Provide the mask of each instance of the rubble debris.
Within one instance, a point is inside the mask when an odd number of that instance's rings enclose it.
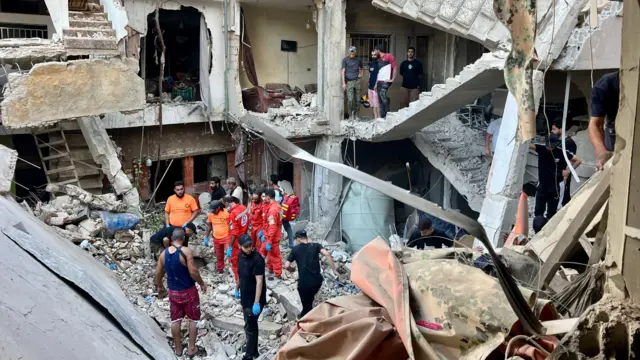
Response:
[[[7,193],[11,191],[12,183],[15,171],[18,155],[17,151],[7,148],[6,146],[0,145],[0,194]]]
[[[231,317],[219,316],[217,317],[213,317],[211,320],[213,326],[220,329],[232,332],[240,332],[244,330],[244,319],[240,317]],[[268,321],[263,321],[259,323],[259,334],[268,337],[274,335],[278,336],[283,328],[282,326]]]
[[[122,212],[126,211],[126,205],[117,199],[115,194],[110,194],[94,195],[84,190],[77,186],[69,184],[61,186],[54,184],[48,184],[45,191],[55,194],[63,193],[70,196],[75,199],[79,200],[83,204],[88,205],[91,209],[115,212]]]

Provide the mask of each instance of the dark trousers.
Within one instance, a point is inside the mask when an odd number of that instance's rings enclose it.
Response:
[[[388,111],[390,107],[390,100],[387,95],[388,90],[392,83],[387,83],[382,81],[377,83],[377,92],[379,97],[380,115],[381,118],[385,118]]]
[[[299,287],[298,288],[299,295],[303,306],[302,310],[299,316],[300,319],[305,316],[308,312],[312,310],[313,306],[313,302],[315,297],[321,286],[321,284],[316,285],[303,288]]]
[[[565,186],[564,195],[562,201],[562,205],[565,206],[571,199],[570,187],[571,183],[572,176],[570,174],[569,176],[565,182]]]
[[[257,316],[252,313],[252,309],[248,308],[243,308],[244,320],[245,324],[244,326],[246,341],[245,358],[258,357],[258,336],[259,332],[258,325],[258,319],[259,315]]]
[[[554,216],[557,211],[558,204],[559,200],[559,190],[556,184],[556,188],[539,186],[536,193],[534,216],[541,216],[545,215],[545,209],[546,211],[546,218],[549,220]]]
[[[282,224],[286,232],[288,237],[288,241],[289,247],[291,250],[293,248],[295,244],[294,239],[294,235],[292,227],[289,221],[283,220],[282,219]]]

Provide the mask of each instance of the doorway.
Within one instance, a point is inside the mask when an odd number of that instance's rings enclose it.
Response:
[[[174,194],[174,184],[175,182],[184,180],[183,165],[183,159],[177,158],[172,162],[169,160],[154,161],[149,172],[151,176],[151,188],[155,189],[157,186],[154,181],[157,166],[160,167],[158,174],[158,182],[162,181],[156,192],[154,199],[157,202],[166,201],[168,197]],[[166,170],[166,175],[163,180],[162,177]],[[167,172],[167,169],[170,164],[171,166]]]
[[[427,69],[428,59],[428,46],[429,40],[428,36],[416,36],[415,39],[416,57],[423,65],[424,73],[425,75],[421,78],[420,89],[421,92],[427,91],[432,86],[431,82],[431,78],[428,76],[429,72]]]

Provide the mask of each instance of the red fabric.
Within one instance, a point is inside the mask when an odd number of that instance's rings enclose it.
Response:
[[[271,246],[271,250],[267,254],[267,260],[266,267],[274,272],[275,276],[280,277],[282,273],[282,262],[280,248],[280,238],[276,241],[272,241]]]
[[[300,212],[300,207],[299,198],[292,194],[285,196],[281,205],[282,209],[282,219],[288,221],[294,221]]]
[[[261,203],[259,204],[252,204],[251,213],[251,221],[252,231],[258,231],[262,229],[264,221],[263,216],[263,204]]]
[[[174,321],[181,320],[186,316],[191,320],[195,321],[200,320],[201,315],[199,294],[196,285],[188,289],[180,291],[169,290],[170,312],[170,317],[172,322]]]
[[[265,225],[266,229],[265,238],[265,242],[273,244],[277,240],[278,243],[282,237],[282,232],[281,207],[276,201],[272,201],[269,205],[266,215],[266,221]]]
[[[214,250],[216,258],[216,267],[219,273],[224,271],[224,269],[225,243],[221,243],[215,242],[214,245]]]
[[[226,245],[228,244],[230,240],[230,236],[229,236],[219,239],[214,238],[214,244],[219,245],[217,244]]]
[[[264,258],[268,257],[267,256],[266,245],[266,240],[265,242],[261,242],[259,248],[258,246],[258,251],[260,255]],[[272,270],[269,266],[269,264],[266,264],[266,267],[271,270]]]
[[[396,74],[398,70],[397,62],[396,61],[394,56],[389,53],[385,53],[381,58],[381,60],[386,62],[390,63],[391,67],[392,67],[391,78],[393,79],[394,74]]]
[[[233,247],[232,250],[232,254],[230,260],[232,267],[232,271],[233,271],[236,283],[237,283],[239,278],[238,271],[238,259],[240,251],[240,249],[236,242]]]
[[[242,235],[247,233],[249,222],[249,218],[246,212],[247,208],[243,205],[237,205],[232,208],[229,215],[230,229],[230,235],[238,237]]]
[[[252,230],[250,233],[251,238],[255,249],[259,251],[259,248],[260,250],[262,244],[258,236],[258,234],[259,230],[252,229]]]

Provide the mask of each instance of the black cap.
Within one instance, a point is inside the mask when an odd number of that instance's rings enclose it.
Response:
[[[250,236],[246,234],[240,236],[239,241],[240,246],[245,247],[252,243],[252,240]]]
[[[306,230],[300,230],[295,233],[295,238],[307,238],[307,234]]]

